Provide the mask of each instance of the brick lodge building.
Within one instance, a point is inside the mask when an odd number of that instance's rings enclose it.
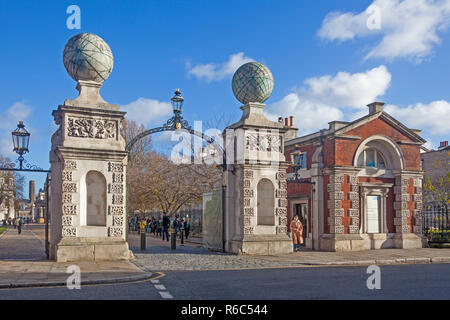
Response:
[[[286,117],[286,125],[291,126],[291,135],[288,131],[285,140],[285,160],[291,159],[291,152],[295,162],[302,165],[297,174],[301,180],[314,183],[288,183],[288,223],[297,213],[305,226],[303,234],[306,247],[314,250],[329,251],[349,251],[390,248],[415,248],[422,247],[422,178],[420,149],[426,141],[419,136],[420,131],[408,128],[383,110],[384,103],[375,102],[368,105],[369,111],[367,115],[352,122],[333,121],[329,123],[329,128],[298,138],[291,118],[290,125]],[[288,169],[288,178],[293,177],[293,167]]]

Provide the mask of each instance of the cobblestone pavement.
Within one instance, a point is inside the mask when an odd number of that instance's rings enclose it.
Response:
[[[212,252],[205,249],[198,243],[187,242],[181,247],[178,239],[176,250],[170,250],[170,243],[147,235],[147,248],[146,252],[141,252],[139,246],[140,237],[135,234],[129,234],[129,244],[135,255],[136,259],[134,263],[141,268],[150,271],[210,270],[230,270],[276,268],[302,267],[340,265],[373,265],[428,263],[450,263],[450,249],[397,249],[371,250],[355,252],[321,252],[304,250],[300,252],[284,255],[262,256],[253,256],[226,254],[219,252]]]

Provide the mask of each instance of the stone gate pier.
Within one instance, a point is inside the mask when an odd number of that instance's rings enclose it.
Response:
[[[241,108],[242,114],[241,120],[225,129],[225,141],[227,164],[224,184],[227,185],[225,204],[225,250],[234,253],[267,255],[289,253],[293,252],[292,242],[287,234],[287,193],[286,170],[289,164],[285,161],[284,152],[284,136],[288,129],[282,123],[271,121],[265,117],[263,110],[264,106],[263,102],[269,98],[273,89],[273,78],[269,69],[261,63],[251,62],[240,67],[236,72],[233,78],[233,91],[236,97],[243,105]]]
[[[113,55],[107,43],[97,36],[92,34],[82,33],[69,40],[64,51],[64,64],[69,74],[77,83],[78,97],[73,100],[67,100],[52,112],[55,122],[59,127],[52,137],[52,144],[50,154],[52,184],[51,193],[50,258],[59,262],[70,261],[127,260],[132,256],[127,244],[125,229],[126,225],[125,210],[126,192],[125,187],[127,156],[125,149],[125,141],[120,131],[125,112],[120,111],[119,106],[105,102],[99,94],[103,81],[109,77],[113,66]]]

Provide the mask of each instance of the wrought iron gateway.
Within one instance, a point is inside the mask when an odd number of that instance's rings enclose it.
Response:
[[[168,131],[185,130],[190,134],[201,138],[208,143],[214,146],[216,150],[222,153],[222,162],[221,166],[224,171],[227,169],[226,157],[226,153],[222,147],[216,142],[214,138],[192,129],[188,122],[182,117],[182,107],[184,102],[184,98],[181,95],[180,89],[176,89],[174,97],[171,98],[171,102],[173,107],[174,116],[169,119],[166,122],[163,126],[150,129],[139,134],[130,141],[126,146],[126,151],[129,153],[136,142],[148,135],[160,132]],[[128,187],[126,187],[126,219],[128,222]],[[225,195],[226,186],[222,185],[222,194]],[[225,202],[222,202],[222,209],[225,213]],[[125,233],[128,240],[128,226]],[[225,226],[225,220],[223,220],[221,225]]]
[[[135,143],[146,136],[152,134],[160,132],[169,131],[184,130],[193,135],[197,136],[201,138],[208,143],[213,145],[218,151],[222,152],[223,159],[222,164],[223,169],[226,170],[226,154],[223,148],[216,142],[214,138],[192,129],[188,122],[183,118],[182,113],[182,107],[184,102],[184,98],[181,95],[180,89],[176,89],[174,97],[171,98],[171,102],[173,107],[173,112],[174,114],[163,126],[150,129],[143,132],[139,134],[135,137],[127,144],[126,149],[127,152],[130,152]]]

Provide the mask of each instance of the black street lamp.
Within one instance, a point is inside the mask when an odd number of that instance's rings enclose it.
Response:
[[[316,183],[305,179],[299,178],[298,173],[299,170],[306,167],[306,160],[302,161],[301,157],[300,156],[302,153],[298,148],[296,145],[296,150],[290,153],[290,155],[292,167],[294,171],[294,178],[292,179],[287,179],[287,182],[290,183],[306,184],[310,184],[314,185]]]
[[[173,105],[173,111],[181,113],[182,109],[182,104],[183,106],[184,99],[181,95],[180,89],[176,89],[175,94],[171,99],[172,107]]]
[[[30,136],[30,133],[26,130],[24,125],[22,121],[19,121],[17,128],[11,133],[14,147],[13,151],[17,153],[19,156],[20,169],[22,169],[22,164],[24,160],[23,155],[29,151],[28,149]]]

